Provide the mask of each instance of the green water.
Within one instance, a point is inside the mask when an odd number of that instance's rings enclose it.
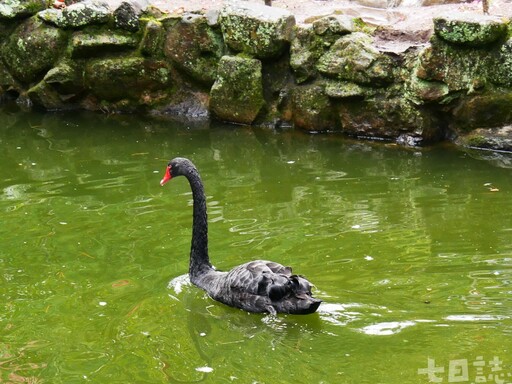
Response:
[[[29,114],[2,112],[0,116],[0,213],[0,383],[171,383],[182,382],[241,383],[398,383],[458,382],[512,382],[512,354],[508,337],[512,337],[512,168],[506,168],[507,156],[485,161],[472,154],[445,147],[407,149],[383,143],[353,142],[339,137],[222,126],[207,129],[125,116]],[[264,257],[290,266],[316,284],[316,295],[324,300],[317,314],[305,316],[249,314],[214,302],[186,280],[190,242],[191,196],[185,179],[177,179],[160,188],[159,182],[168,159],[178,155],[191,157],[201,171],[208,197],[211,260],[219,270],[253,259]]]

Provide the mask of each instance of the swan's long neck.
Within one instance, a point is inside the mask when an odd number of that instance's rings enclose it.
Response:
[[[187,172],[186,176],[190,184],[193,196],[193,223],[189,273],[192,282],[201,275],[212,269],[209,259],[208,252],[208,231],[207,216],[206,199],[202,182],[200,177],[196,169],[192,167]]]

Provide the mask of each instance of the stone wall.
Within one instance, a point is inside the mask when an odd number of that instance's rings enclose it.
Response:
[[[288,125],[307,131],[340,132],[357,137],[382,138],[414,145],[455,137],[463,145],[512,150],[509,126],[512,122],[512,44],[508,21],[487,16],[475,17],[460,16],[440,17],[434,20],[434,33],[429,43],[393,50],[375,43],[375,31],[359,19],[337,14],[314,19],[308,24],[296,25],[294,16],[282,9],[240,1],[228,3],[221,9],[199,14],[169,15],[149,6],[146,0],[88,0],[70,5],[62,10],[48,8],[45,0],[8,0],[0,4],[0,100],[16,99],[18,104],[51,110],[83,109],[109,112],[165,114],[195,119],[214,118],[233,123],[275,126]]]

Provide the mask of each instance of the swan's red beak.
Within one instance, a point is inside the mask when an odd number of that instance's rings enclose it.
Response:
[[[171,180],[172,176],[170,172],[171,167],[169,166],[167,166],[166,171],[164,176],[160,182],[161,187],[162,186],[170,180]]]

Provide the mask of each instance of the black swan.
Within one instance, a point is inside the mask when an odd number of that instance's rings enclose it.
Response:
[[[189,181],[193,196],[193,212],[192,235],[189,272],[190,281],[195,285],[203,289],[214,299],[230,306],[257,313],[267,312],[273,315],[277,313],[304,314],[314,313],[322,301],[311,296],[311,284],[303,276],[292,274],[291,268],[271,261],[257,260],[240,265],[227,272],[216,271],[210,263],[208,253],[208,233],[206,203],[203,184],[196,168],[192,162],[185,158],[175,158],[169,162],[164,176],[160,183],[162,186],[172,178],[179,176],[185,176]]]

